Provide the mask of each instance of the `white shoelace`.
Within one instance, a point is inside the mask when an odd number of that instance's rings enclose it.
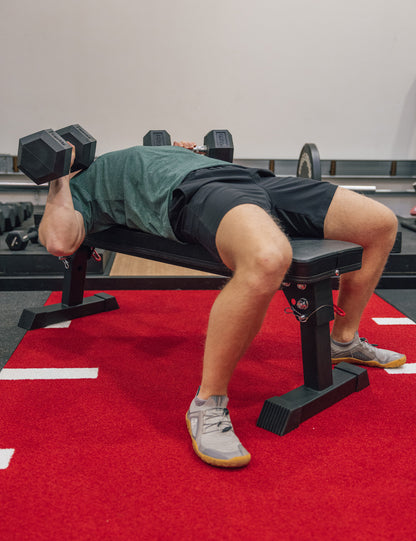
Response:
[[[223,425],[225,426],[221,430],[221,432],[226,432],[232,430],[232,426],[231,421],[229,417],[229,412],[227,408],[211,408],[205,411],[204,420],[204,432],[207,433],[214,432]]]

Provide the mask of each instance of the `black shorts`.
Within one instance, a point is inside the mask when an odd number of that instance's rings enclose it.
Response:
[[[174,191],[169,214],[173,230],[178,239],[184,242],[199,243],[209,250],[212,255],[219,259],[215,241],[217,229],[224,215],[235,206],[248,203],[257,205],[278,220],[281,229],[290,237],[310,237],[323,238],[324,221],[337,186],[328,182],[294,177],[277,178],[271,171],[231,165],[208,168],[195,171],[188,175],[179,187]]]

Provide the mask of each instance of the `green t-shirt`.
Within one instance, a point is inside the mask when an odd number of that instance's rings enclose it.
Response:
[[[137,146],[125,150],[110,152],[96,159],[90,167],[72,179],[70,185],[75,208],[83,215],[86,234],[101,231],[115,224],[175,239],[169,220],[168,211],[173,191],[191,171],[208,167],[228,165],[228,163],[201,155],[180,147],[170,146],[153,147]]]

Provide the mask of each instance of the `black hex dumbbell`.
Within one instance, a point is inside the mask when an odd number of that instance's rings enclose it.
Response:
[[[0,203],[0,208],[2,211],[5,222],[5,226],[4,231],[10,231],[19,226],[19,218],[16,212],[16,208],[11,204]]]
[[[66,175],[70,172],[70,167],[72,148],[68,141],[75,146],[76,158],[71,171],[76,171],[88,168],[94,160],[96,145],[96,140],[78,124],[74,124],[56,131],[49,129],[43,130],[19,139],[19,144],[17,164],[19,169],[38,185],[46,183]]]
[[[5,218],[4,215],[3,210],[0,206],[0,235],[2,235],[6,230]]]
[[[15,203],[9,202],[8,204],[0,203],[0,208],[2,212],[5,223],[3,231],[10,231],[16,228],[21,226],[25,220],[31,216],[33,212],[33,204],[29,202],[19,202]]]
[[[211,130],[204,138],[204,144],[201,148],[201,151],[206,153],[210,157],[232,163],[234,150],[232,135],[228,130]],[[194,150],[198,151],[198,147]]]
[[[26,249],[29,242],[36,243],[38,242],[38,230],[35,226],[31,226],[27,231],[16,230],[9,233],[6,238],[6,243],[8,247],[12,251],[20,251]]]
[[[210,157],[232,163],[234,149],[232,135],[228,130],[212,130],[204,137],[204,144],[199,146],[194,147],[193,152],[202,153]],[[151,130],[143,137],[143,146],[171,146],[171,138],[169,134],[166,130]]]
[[[19,203],[23,207],[24,211],[24,220],[26,220],[32,216],[33,215],[34,207],[33,203],[28,201],[23,202]]]
[[[20,227],[22,225],[26,218],[24,217],[26,216],[25,209],[24,205],[21,203],[10,203],[10,204],[14,209],[16,216],[16,227]]]
[[[166,130],[150,130],[143,138],[143,146],[171,146],[171,138],[169,134]]]

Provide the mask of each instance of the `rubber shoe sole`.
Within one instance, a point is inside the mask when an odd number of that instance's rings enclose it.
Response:
[[[195,452],[201,460],[211,465],[224,468],[238,468],[246,466],[251,460],[251,455],[249,454],[232,458],[227,460],[217,459],[204,454],[199,451],[196,440],[194,438],[192,433],[190,420],[188,418],[188,414],[186,414],[186,422],[189,433],[191,437],[192,443],[193,448]]]
[[[397,368],[405,364],[407,359],[405,355],[395,360],[388,363],[381,363],[376,360],[367,361],[363,361],[350,357],[340,358],[342,357],[331,358],[332,364],[337,364],[341,362],[346,362],[351,364],[355,364],[373,367],[384,368]]]

